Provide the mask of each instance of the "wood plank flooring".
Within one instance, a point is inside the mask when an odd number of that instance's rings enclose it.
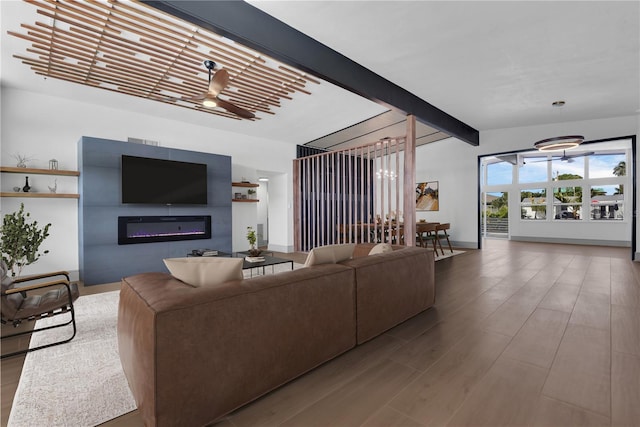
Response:
[[[629,248],[620,248],[511,242],[497,239],[484,241],[484,249],[436,262],[436,306],[231,414],[215,425],[221,427],[278,426],[360,426],[367,427],[471,425],[504,426],[640,426],[640,263],[631,262]],[[13,395],[19,379],[23,357],[2,361],[1,425],[6,426]],[[136,411],[109,422],[105,426],[141,426],[141,420]],[[117,289],[118,283],[81,289],[82,294]],[[278,254],[302,263],[305,254]]]

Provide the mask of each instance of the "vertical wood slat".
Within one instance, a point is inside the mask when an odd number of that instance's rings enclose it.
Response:
[[[347,215],[346,228],[348,235],[348,243],[352,243],[353,235],[352,231],[353,221],[353,173],[352,160],[351,149],[348,149],[347,154],[347,178],[346,182],[347,192],[346,204],[347,208]]]
[[[300,173],[300,161],[294,160],[293,165],[293,187],[294,209],[293,214],[294,236],[294,251],[300,251],[302,246],[301,237],[301,225],[300,220],[302,217],[302,213],[300,201],[301,197],[301,188],[299,184],[301,176]]]
[[[311,243],[311,228],[309,223],[309,219],[311,215],[311,188],[310,183],[312,170],[311,169],[311,159],[305,159],[305,179],[306,195],[305,199],[306,211],[306,228],[305,233],[306,239],[305,244],[305,248],[308,248]]]
[[[403,174],[404,196],[404,217],[405,245],[410,246],[415,246],[415,230],[416,226],[415,203],[415,189],[416,187],[415,176],[416,125],[416,120],[414,115],[407,115],[407,129],[404,147],[404,169]]]
[[[342,212],[341,219],[340,223],[342,228],[341,231],[342,235],[341,240],[343,241],[340,243],[347,243],[345,237],[345,231],[346,214],[345,191],[345,155],[343,150],[341,153],[341,179],[340,177],[341,183],[341,193],[340,193]]]
[[[387,229],[388,237],[388,242],[391,243],[392,241],[392,228],[393,226],[392,221],[393,219],[391,214],[392,210],[392,201],[391,192],[392,188],[391,183],[391,159],[392,153],[390,153],[390,145],[393,143],[389,140],[386,144],[386,155],[385,157],[386,163],[384,171],[389,171],[389,175],[385,174],[384,179],[386,179],[387,189],[388,208],[387,212],[389,216],[388,219],[388,225]]]
[[[318,232],[319,227],[317,226],[318,212],[318,163],[319,155],[313,158],[314,162],[313,179],[313,190],[314,198],[313,211],[312,215],[314,219],[314,231],[313,235],[312,246],[314,247],[318,246]]]
[[[325,209],[326,205],[325,198],[326,193],[325,184],[326,179],[325,160],[326,156],[320,156],[319,159],[319,163],[318,178],[320,190],[319,195],[319,206],[320,210],[319,214],[320,222],[320,245],[327,245],[325,231],[326,233],[325,224]]]
[[[365,174],[365,165],[364,161],[363,148],[360,146],[358,156],[359,162],[358,162],[360,171],[359,188],[359,195],[360,213],[359,217],[360,219],[360,223],[358,229],[358,236],[357,243],[364,243],[364,236],[365,218],[366,220],[364,202],[365,198],[364,194]]]

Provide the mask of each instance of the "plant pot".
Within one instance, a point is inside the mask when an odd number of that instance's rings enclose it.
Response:
[[[262,251],[259,249],[249,249],[249,251],[248,252],[250,256],[255,257],[256,257],[260,255]]]

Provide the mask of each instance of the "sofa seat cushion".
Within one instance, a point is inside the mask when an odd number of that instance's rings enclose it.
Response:
[[[173,276],[181,281],[194,287],[209,286],[217,286],[232,280],[241,280],[243,276],[242,272],[243,258],[214,257],[188,257],[186,258],[168,258],[163,260],[165,264]]]

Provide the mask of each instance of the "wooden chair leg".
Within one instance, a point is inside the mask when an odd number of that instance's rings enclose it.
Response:
[[[445,236],[450,250],[453,255],[453,251],[448,234],[445,231]]]
[[[444,251],[441,245],[440,241],[439,236],[436,236],[435,241],[437,241],[438,246],[440,247],[440,252],[441,250],[443,257],[444,255]],[[435,248],[435,244],[434,242],[434,246]],[[437,254],[437,249],[436,252]]]

